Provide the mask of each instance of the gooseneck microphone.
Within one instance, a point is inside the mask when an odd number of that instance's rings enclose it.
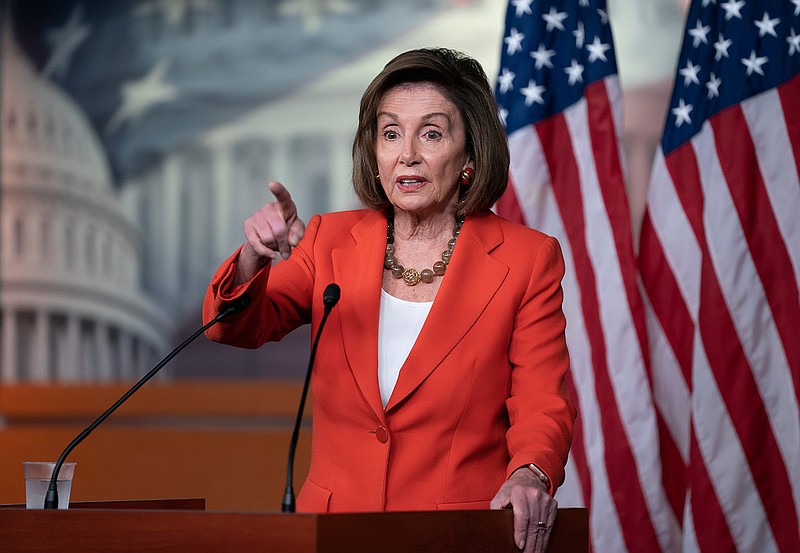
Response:
[[[58,503],[57,477],[61,468],[69,453],[109,416],[181,351],[209,328],[227,317],[244,311],[251,304],[251,298],[246,295],[242,296],[224,306],[214,319],[204,325],[171,352],[132,387],[110,407],[76,437],[65,449],[56,462],[45,498],[44,509],[57,509]]]
[[[300,425],[303,417],[304,407],[309,385],[311,373],[319,340],[326,321],[332,309],[339,301],[341,292],[340,288],[336,283],[331,283],[324,289],[323,296],[324,313],[312,346],[304,384],[295,423],[291,437],[288,456],[286,476],[286,486],[282,503],[282,512],[295,512],[295,499],[293,487],[293,471],[294,459],[298,438]]]

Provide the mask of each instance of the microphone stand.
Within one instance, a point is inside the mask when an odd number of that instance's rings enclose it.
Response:
[[[290,442],[287,465],[286,484],[282,505],[282,512],[295,512],[295,498],[293,488],[293,469],[295,452],[297,444],[300,426],[303,416],[305,402],[309,386],[311,374],[319,340],[326,321],[333,307],[338,303],[340,295],[340,287],[334,283],[330,283],[326,288],[323,295],[324,307],[324,313],[312,346],[307,370],[297,414]]]
[[[159,363],[145,375],[110,407],[76,437],[65,449],[61,454],[54,467],[45,498],[44,509],[57,509],[58,503],[57,478],[61,468],[69,453],[79,444],[98,426],[172,359],[181,351],[209,328],[230,315],[243,311],[250,304],[250,298],[245,295],[228,305],[212,320],[204,325],[171,352]]]

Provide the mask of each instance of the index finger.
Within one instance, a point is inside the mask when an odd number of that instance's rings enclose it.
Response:
[[[295,214],[295,205],[288,190],[278,181],[270,181],[268,185],[269,190],[273,194],[277,201],[281,210],[284,215],[284,219],[287,220]]]

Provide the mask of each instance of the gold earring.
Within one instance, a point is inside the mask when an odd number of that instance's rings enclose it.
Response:
[[[466,167],[460,174],[460,184],[463,186],[468,186],[471,184],[474,177],[474,169],[471,167]]]

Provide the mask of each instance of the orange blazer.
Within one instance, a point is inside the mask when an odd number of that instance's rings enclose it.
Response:
[[[550,477],[553,487],[562,483],[576,412],[567,395],[564,378],[569,365],[562,302],[563,258],[557,240],[487,212],[467,218],[428,317],[402,369],[386,409],[382,407],[377,376],[379,308],[387,225],[386,215],[369,209],[313,216],[304,237],[288,259],[264,268],[248,284],[232,287],[238,251],[220,267],[209,286],[202,313],[208,322],[225,303],[247,292],[253,300],[249,309],[210,328],[208,338],[239,347],[256,348],[310,321],[314,337],[323,313],[322,292],[331,281],[340,285],[341,299],[330,315],[320,341],[312,375],[313,419],[311,468],[296,501],[299,512],[462,509],[485,509],[507,477],[519,467],[534,462]]]

